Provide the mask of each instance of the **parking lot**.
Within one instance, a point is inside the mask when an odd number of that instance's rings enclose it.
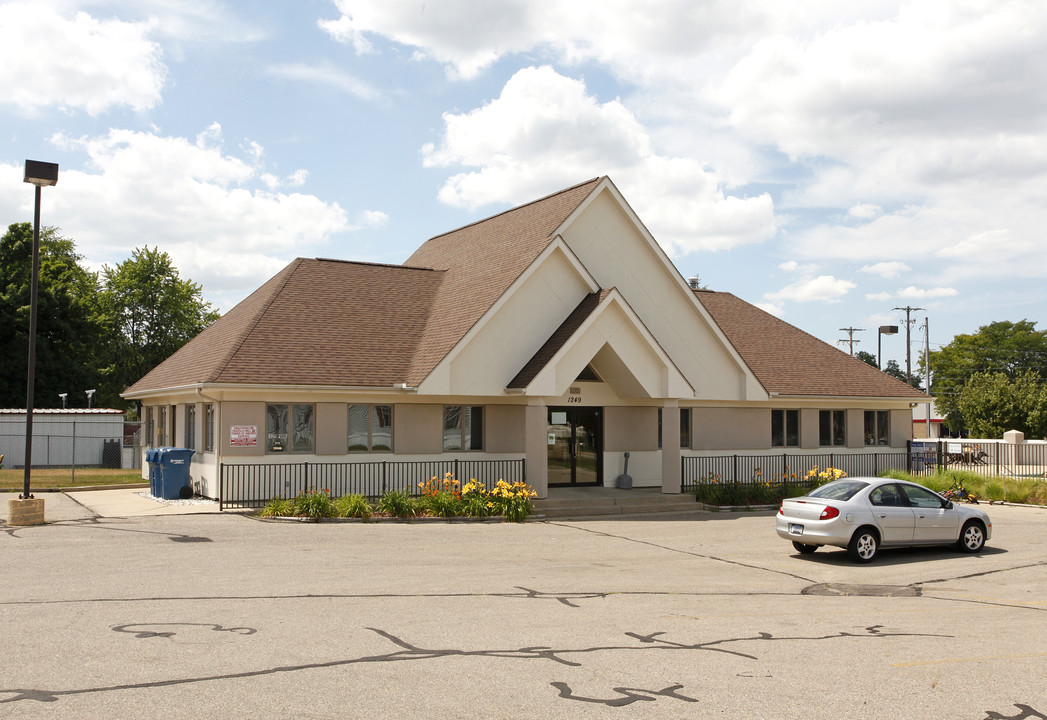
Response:
[[[514,718],[518,717],[725,718],[1047,718],[1047,509],[992,506],[993,537],[985,552],[972,557],[947,549],[883,551],[871,565],[852,564],[843,550],[825,549],[804,557],[775,535],[772,512],[505,524],[429,523],[391,524],[270,522],[232,514],[107,518],[73,514],[42,527],[0,527],[0,602],[3,618],[0,713],[4,718],[235,717]]]

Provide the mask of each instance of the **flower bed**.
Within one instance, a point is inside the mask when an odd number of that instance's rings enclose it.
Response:
[[[535,511],[532,499],[536,494],[531,487],[522,482],[509,483],[500,479],[490,491],[482,484],[472,479],[462,487],[450,472],[443,478],[435,477],[419,484],[421,494],[418,498],[399,491],[387,491],[372,505],[363,495],[347,495],[332,500],[327,489],[308,491],[291,500],[273,499],[258,513],[262,517],[300,518],[316,521],[326,518],[354,518],[365,521],[384,518],[407,519],[437,518],[441,519],[470,518],[492,519],[501,518],[509,522],[522,522]]]

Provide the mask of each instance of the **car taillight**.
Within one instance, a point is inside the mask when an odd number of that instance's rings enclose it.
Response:
[[[821,513],[819,519],[824,520],[831,519],[839,516],[839,510],[832,506],[826,506]]]
[[[778,513],[780,515],[784,515],[784,503],[782,503],[779,508]]]

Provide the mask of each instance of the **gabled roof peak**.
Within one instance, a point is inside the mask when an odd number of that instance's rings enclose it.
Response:
[[[433,236],[428,240],[434,240],[498,218],[506,214],[518,211],[543,202],[585,186],[594,184],[604,179],[607,176],[598,176],[564,189],[554,192],[542,197],[507,209],[494,215],[486,217],[452,230]]]

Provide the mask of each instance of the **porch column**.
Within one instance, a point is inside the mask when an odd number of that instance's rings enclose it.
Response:
[[[681,474],[680,425],[680,412],[678,400],[666,400],[662,410],[662,494],[680,494],[682,485]]]
[[[539,499],[545,499],[548,495],[548,450],[547,446],[548,430],[548,418],[547,409],[543,401],[537,400],[527,406],[525,414],[525,455],[527,483],[534,489]]]

